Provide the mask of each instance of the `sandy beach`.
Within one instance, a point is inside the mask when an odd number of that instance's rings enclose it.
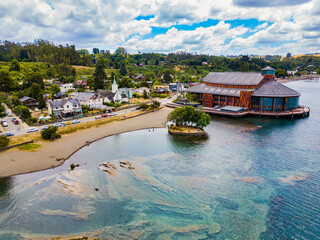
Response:
[[[94,141],[109,136],[126,132],[149,128],[156,128],[165,127],[165,125],[168,113],[173,110],[167,108],[160,109],[161,110],[136,117],[122,121],[115,122],[105,125],[62,136],[62,138],[53,142],[46,142],[42,144],[42,148],[35,152],[23,152],[17,149],[7,151],[0,153],[0,162],[1,166],[0,171],[0,178],[20,174],[38,171],[61,165],[75,152],[85,145],[86,141]],[[64,160],[57,161],[57,159],[62,159]]]

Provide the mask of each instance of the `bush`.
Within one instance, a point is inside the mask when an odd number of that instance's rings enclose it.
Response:
[[[61,135],[57,133],[56,133],[58,129],[59,128],[55,127],[49,126],[48,128],[42,131],[41,130],[41,135],[43,139],[49,140],[53,140],[61,137]]]
[[[115,103],[112,105],[116,108],[118,108],[120,105],[120,103]]]
[[[7,147],[9,143],[9,138],[7,136],[3,135],[1,136],[0,137],[0,147]]]
[[[139,103],[139,108],[143,110],[146,110],[149,106],[145,103],[141,103],[140,105]]]
[[[133,93],[133,97],[138,98],[138,99],[141,98],[141,97],[142,96],[137,93]]]
[[[33,117],[32,117],[29,119],[31,123],[37,123],[38,119]]]

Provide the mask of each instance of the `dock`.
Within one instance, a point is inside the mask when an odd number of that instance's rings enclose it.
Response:
[[[207,113],[211,115],[223,116],[237,118],[243,117],[251,115],[254,116],[258,116],[281,118],[301,118],[308,117],[310,114],[310,108],[302,106],[298,108],[291,111],[281,112],[259,111],[254,111],[246,110],[239,112],[235,112],[223,111],[219,109],[217,109],[206,107],[202,107],[203,112]],[[172,108],[177,108],[185,106],[185,105],[177,103],[167,103],[166,106]],[[195,109],[199,110],[199,107],[195,107]]]

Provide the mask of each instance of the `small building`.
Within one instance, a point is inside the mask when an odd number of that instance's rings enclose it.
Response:
[[[66,99],[64,100],[60,100],[48,101],[48,105],[47,103],[49,113],[53,114],[53,115],[61,117],[61,118],[75,116],[73,115],[81,114],[82,112],[81,106],[78,100],[76,99]]]
[[[100,94],[96,93],[80,92],[75,92],[70,94],[69,93],[69,97],[73,99],[75,99],[79,101],[80,105],[84,105],[94,109],[104,109],[105,107],[105,105],[103,105],[103,98]]]
[[[74,83],[75,85],[75,87],[86,87],[87,85],[87,81],[85,80],[78,80]]]
[[[131,79],[135,80],[144,81],[146,78],[144,74],[140,74],[136,76],[130,76]]]
[[[56,94],[54,96],[55,99],[62,99],[67,97],[66,93],[61,91]]]
[[[35,99],[27,96],[24,97],[20,99],[20,100],[22,104],[23,105],[30,108],[37,108],[39,104],[38,100]]]
[[[175,83],[171,83],[169,84],[169,88],[172,92],[176,93],[174,92],[179,92],[183,89],[182,84],[179,83],[181,82],[177,82]]]
[[[124,94],[126,95],[128,99],[131,99],[133,94],[133,92],[132,88],[119,88],[118,90],[121,95]]]
[[[60,85],[60,88],[61,92],[65,92],[64,93],[70,90],[74,90],[73,84],[71,83],[68,83]]]

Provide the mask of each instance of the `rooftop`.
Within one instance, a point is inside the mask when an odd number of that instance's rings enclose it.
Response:
[[[205,77],[203,81],[205,82],[217,84],[234,85],[257,85],[263,80],[264,76],[261,75],[261,73],[240,72],[211,72]]]
[[[186,92],[199,93],[203,93],[208,94],[232,96],[236,97],[240,97],[240,92],[243,91],[253,91],[252,89],[248,89],[230,88],[226,88],[214,87],[206,85],[202,83],[193,87],[189,88],[185,90]]]
[[[296,91],[275,81],[267,81],[257,89],[255,91],[252,96],[271,97],[296,97],[301,96],[299,95],[301,94]]]

